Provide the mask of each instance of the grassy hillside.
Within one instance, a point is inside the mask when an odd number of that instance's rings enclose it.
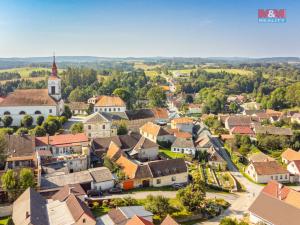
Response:
[[[253,73],[252,71],[240,69],[233,69],[217,68],[219,69],[211,68],[204,68],[204,70],[210,73],[215,73],[224,71],[228,73],[234,74],[247,75],[252,75]]]
[[[47,71],[51,71],[50,67],[49,69],[40,67],[23,67],[21,68],[16,68],[0,70],[0,72],[16,72],[20,73],[20,74],[22,78],[26,78],[30,76],[28,75],[33,71],[43,71],[41,70]],[[59,69],[58,71],[60,72],[63,71]]]

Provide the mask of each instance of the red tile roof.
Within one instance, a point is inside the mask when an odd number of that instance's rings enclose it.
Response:
[[[88,137],[83,133],[80,133],[76,134],[63,134],[51,136],[49,136],[49,144],[53,146],[64,146],[73,145],[78,143],[79,144],[83,142],[88,142]],[[48,145],[48,136],[44,136],[46,137],[36,137],[36,146],[41,146]]]
[[[147,220],[142,217],[136,215],[129,220],[127,222],[125,225],[154,225],[153,223]]]
[[[232,134],[243,134],[250,135],[254,135],[254,131],[249,127],[251,126],[236,126],[232,128],[231,131]]]

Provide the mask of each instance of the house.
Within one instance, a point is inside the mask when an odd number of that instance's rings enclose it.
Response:
[[[272,180],[274,180],[282,182],[289,182],[289,172],[275,161],[267,161],[265,162],[251,162],[247,167],[245,172],[256,182],[259,183],[267,183]]]
[[[5,137],[7,144],[7,152],[6,165],[6,169],[17,169],[27,167],[33,168],[37,168],[38,166],[38,161],[37,156],[35,150],[35,139],[33,136],[27,135],[6,135]]]
[[[253,122],[250,116],[238,115],[232,115],[234,116],[230,116],[225,119],[225,128],[229,130],[230,130],[234,127],[240,126],[244,127],[247,126],[251,126]]]
[[[84,201],[86,196],[86,192],[85,191],[81,186],[80,184],[68,184],[59,189],[54,195],[52,195],[51,199],[54,200],[58,200],[61,202],[66,200],[71,194],[75,196],[81,200]]]
[[[84,170],[84,171],[75,172],[71,173],[51,174],[45,174],[45,175],[41,177],[41,189],[51,189],[55,188],[62,187],[69,184],[73,185],[74,184],[80,184],[87,190],[91,189],[91,184],[94,180],[94,179],[91,174],[88,170]]]
[[[298,182],[299,184],[300,180],[300,160],[294,160],[290,162],[287,166],[287,170],[289,171],[292,183],[293,182]]]
[[[250,110],[244,110],[242,114],[248,116],[257,116],[258,114],[265,113],[265,110],[263,109],[252,109]]]
[[[255,153],[249,156],[248,158],[249,162],[262,162],[275,161],[275,159],[271,157],[270,157],[262,152],[258,152],[256,153]]]
[[[237,95],[233,96],[228,96],[227,101],[229,103],[234,102],[238,104],[241,104],[246,101],[246,97],[242,95]]]
[[[98,221],[100,225],[125,225],[128,223],[131,225],[132,223],[131,219],[135,219],[132,221],[136,221],[139,222],[141,219],[143,222],[147,221],[151,223],[146,223],[146,225],[150,225],[151,224],[153,220],[152,219],[153,215],[150,211],[144,210],[146,209],[142,206],[126,206],[122,207],[118,207],[114,209],[111,209],[107,214],[100,217]],[[133,223],[135,224],[133,225],[138,225],[138,223]],[[134,218],[136,217],[140,217],[138,219]]]
[[[299,224],[300,209],[299,205],[300,199],[300,193],[279,183],[275,181],[270,181],[263,189],[255,200],[252,204],[249,209],[250,215],[250,222],[254,224],[266,224],[295,225]]]
[[[48,78],[48,89],[18,89],[11,93],[3,99],[0,103],[0,116],[2,117],[8,115],[12,117],[13,121],[11,126],[20,126],[21,121],[24,115],[29,115],[33,117],[34,125],[36,122],[36,118],[42,114],[45,118],[51,115],[56,116],[60,116],[64,111],[64,102],[61,97],[61,80],[58,76],[57,69],[54,56],[51,75]]]
[[[130,157],[131,156],[139,160],[144,161],[156,160],[158,155],[158,148],[159,146],[154,142],[144,137],[141,137],[137,144],[134,147],[130,153]]]
[[[32,188],[29,188],[25,190],[13,204],[13,209],[12,218],[15,225],[22,225],[26,224],[37,225],[53,225],[60,224],[73,225],[78,224],[95,225],[96,221],[92,213],[86,204],[81,200],[74,195],[70,193],[67,198],[49,199],[48,201],[44,198]]]
[[[148,163],[148,167],[149,167],[153,178],[152,180],[152,184],[154,187],[158,187],[171,185],[175,183],[187,183],[188,181],[188,169],[185,162],[183,158],[178,158],[176,159],[165,160],[161,160],[153,161]]]
[[[182,153],[195,156],[196,149],[192,140],[193,139],[177,138],[176,138],[171,147],[171,151],[177,153]]]
[[[187,113],[190,114],[198,114],[202,113],[202,106],[201,104],[197,104],[192,103],[188,104],[188,109]]]
[[[98,112],[96,112],[86,117],[83,122],[83,128],[84,132],[88,137],[89,138],[109,137],[117,135],[117,127],[112,124],[112,119],[106,114]]]
[[[259,110],[261,108],[261,104],[256,102],[247,102],[241,105],[244,110]]]
[[[176,118],[171,121],[171,128],[173,129],[177,129],[181,131],[186,132],[193,133],[193,126],[194,128],[193,120],[190,118],[184,117],[180,117],[182,118]]]
[[[201,151],[205,151],[205,150],[207,151],[210,147],[214,146],[212,139],[213,138],[209,135],[205,134],[203,135],[198,137],[195,142],[195,146],[197,150]]]
[[[153,223],[147,220],[142,217],[135,215],[135,216],[131,218],[131,219],[127,221],[125,225],[154,225]]]
[[[138,132],[140,127],[149,122],[153,122],[153,123],[157,120],[159,120],[159,118],[156,118],[154,111],[150,109],[138,109],[136,110],[128,110],[125,112],[127,120],[125,121],[127,125],[127,128],[132,131]],[[156,111],[157,115],[159,112]]]
[[[94,105],[94,112],[109,112],[107,113],[114,112],[125,112],[126,110],[126,105],[125,103],[120,97],[116,96],[110,96],[102,95],[104,96],[100,96],[96,103]]]
[[[160,126],[151,122],[148,122],[141,127],[140,128],[140,134],[143,136],[156,143],[157,142],[173,142],[175,138],[174,137],[173,135],[172,135],[163,128]]]
[[[91,146],[91,147],[93,151],[98,157],[102,158],[103,154],[104,154],[108,151],[109,145],[113,142],[121,149],[125,151],[129,151],[133,149],[133,147],[137,144],[141,137],[140,133],[130,132],[129,133],[125,135],[111,136],[113,137],[96,138],[92,139]]]
[[[83,102],[70,102],[68,105],[73,115],[87,115],[87,111],[89,107],[89,105],[87,103]]]
[[[140,164],[128,158],[122,154],[116,162],[122,169],[127,179],[122,182],[122,187],[127,190],[136,187],[142,187],[155,186],[153,187],[166,186],[171,185],[175,183],[188,183],[188,171],[184,159],[179,159],[161,160],[151,161],[146,163]]]
[[[85,147],[88,147],[89,143],[88,137],[83,133],[79,133],[77,134],[61,134],[52,136],[36,137],[35,140],[35,148],[37,151],[40,150],[50,150],[53,156],[54,157],[55,157],[74,154],[82,154]]]
[[[207,150],[208,156],[207,161],[208,159],[208,164],[213,168],[217,170],[220,170],[225,171],[227,167],[227,162],[216,149],[212,146]]]
[[[115,179],[110,171],[107,167],[99,167],[95,168],[92,168],[88,169],[93,179],[93,180],[91,183],[91,189],[101,190],[103,191],[111,189],[113,186],[114,188],[115,180]]]
[[[169,133],[173,132],[173,135],[177,138],[179,138],[192,139],[192,135],[191,133],[179,131],[180,130],[176,129],[174,130],[172,129],[167,131],[171,132]]]
[[[168,122],[169,120],[169,114],[167,109],[165,108],[153,108],[152,111],[154,115],[155,119],[155,123],[160,124],[164,124]]]
[[[229,131],[230,135],[241,135],[254,136],[255,134],[253,130],[252,130],[250,126],[236,126],[234,127]]]
[[[300,113],[296,113],[292,115],[294,116],[291,117],[291,121],[292,123],[296,123],[300,124]]]
[[[253,132],[254,130],[255,134],[276,135],[283,136],[292,136],[293,134],[293,133],[292,129],[288,128],[284,128],[272,126],[263,126],[256,124],[258,125],[254,125]]]
[[[296,160],[300,160],[300,152],[294,150],[290,148],[287,149],[283,152],[281,156],[282,160],[283,163],[288,164],[292,161]]]

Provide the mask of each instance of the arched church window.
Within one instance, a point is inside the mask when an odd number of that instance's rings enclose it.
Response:
[[[27,113],[25,111],[21,111],[20,110],[19,115],[25,115]]]
[[[4,114],[5,115],[9,115],[12,114],[8,111],[5,111]]]
[[[34,114],[40,114],[42,113],[38,110],[34,112],[36,113]]]

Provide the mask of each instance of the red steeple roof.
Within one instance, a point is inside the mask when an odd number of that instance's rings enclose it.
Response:
[[[58,77],[57,67],[55,61],[55,54],[53,57],[52,72],[50,77],[48,78],[51,79],[57,79]]]

